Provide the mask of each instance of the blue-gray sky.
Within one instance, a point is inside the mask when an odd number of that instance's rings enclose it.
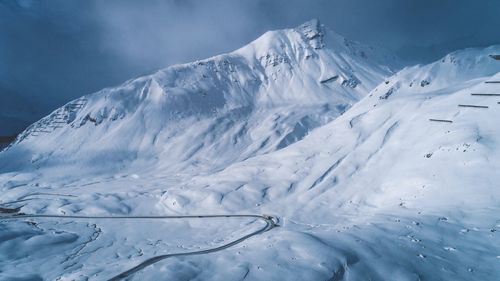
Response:
[[[317,18],[330,28],[349,38],[369,44],[390,48],[406,59],[423,62],[436,59],[450,51],[467,47],[500,44],[500,0],[268,0],[11,0],[0,0],[0,123],[0,134],[17,131],[71,99],[114,85],[133,77],[176,63],[186,62],[230,51],[246,44],[267,30],[294,27],[312,18]]]

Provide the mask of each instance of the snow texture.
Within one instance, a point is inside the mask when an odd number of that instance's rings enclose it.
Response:
[[[231,53],[184,65],[177,65],[73,101],[34,124],[19,136],[15,143],[0,153],[0,206],[21,208],[23,213],[98,215],[144,215],[245,213],[272,214],[281,218],[281,226],[223,251],[213,254],[163,260],[133,276],[132,280],[498,280],[500,276],[500,194],[499,99],[492,96],[474,96],[470,93],[500,93],[500,84],[484,82],[500,81],[500,63],[490,56],[500,53],[500,46],[457,51],[436,62],[399,69],[398,60],[386,52],[345,39],[314,20],[294,29],[267,32],[252,43]],[[209,221],[197,220],[156,222],[34,219],[14,222],[0,219],[0,280],[104,280],[132,267],[151,256],[217,246],[258,228],[253,220],[224,219]],[[485,108],[463,108],[459,104],[489,106]],[[453,122],[435,122],[428,119],[448,120]]]

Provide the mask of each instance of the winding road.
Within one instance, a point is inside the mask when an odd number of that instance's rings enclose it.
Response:
[[[190,219],[231,218],[253,218],[265,222],[265,226],[253,232],[220,246],[203,250],[187,252],[167,254],[155,256],[142,262],[136,266],[109,279],[111,281],[122,280],[147,267],[162,260],[173,257],[175,257],[208,254],[226,249],[242,242],[252,237],[270,230],[278,225],[278,218],[276,217],[265,215],[248,214],[226,215],[202,215],[170,216],[98,216],[54,215],[46,215],[42,214],[38,215],[18,214],[20,215],[14,215],[0,216],[1,220],[10,219],[21,220],[31,218],[47,218],[70,219],[163,219]]]

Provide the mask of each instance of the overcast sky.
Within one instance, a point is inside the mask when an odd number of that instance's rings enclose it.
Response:
[[[70,100],[131,78],[172,64],[191,61],[230,51],[246,44],[267,30],[294,27],[312,18],[318,18],[328,27],[349,38],[366,43],[389,48],[406,59],[423,62],[436,59],[453,50],[474,46],[486,46],[500,43],[500,0],[254,0],[0,0],[0,116],[26,113],[24,120],[13,126],[12,130],[17,130]],[[0,117],[0,131],[9,126]]]

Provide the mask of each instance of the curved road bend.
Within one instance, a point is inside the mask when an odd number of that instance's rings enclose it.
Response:
[[[126,271],[121,273],[110,279],[107,281],[116,281],[128,277],[152,264],[156,263],[164,259],[174,257],[207,254],[223,250],[240,243],[252,237],[268,231],[277,226],[278,219],[275,217],[264,215],[254,215],[250,214],[248,215],[198,215],[176,216],[81,216],[69,215],[65,216],[55,215],[20,215],[0,216],[0,219],[17,219],[15,220],[30,218],[50,218],[73,219],[183,219],[206,218],[232,218],[236,217],[241,218],[252,218],[259,219],[265,222],[266,225],[255,231],[221,246],[198,251],[178,253],[159,255],[146,260],[134,267]]]

